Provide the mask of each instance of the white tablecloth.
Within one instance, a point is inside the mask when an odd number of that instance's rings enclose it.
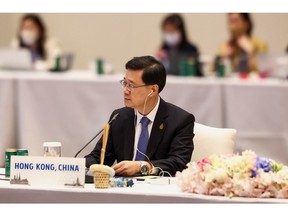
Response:
[[[4,166],[5,154],[5,149],[12,147],[16,147],[17,145],[17,137],[16,116],[16,96],[15,92],[16,90],[15,85],[14,78],[10,76],[4,76],[2,77],[0,73],[0,155],[1,153],[0,160],[0,166]]]
[[[46,141],[60,141],[62,145],[62,155],[66,157],[74,156],[79,149],[83,146],[104,126],[113,110],[123,106],[123,96],[119,81],[124,75],[111,75],[99,76],[95,74],[84,72],[52,73],[34,73],[22,72],[16,73],[1,71],[0,76],[0,139],[1,143],[0,152],[3,157],[0,157],[0,167],[4,165],[4,149],[10,147],[27,148],[30,155],[43,155],[42,143]],[[255,150],[258,155],[268,156],[277,161],[288,164],[287,150],[288,146],[288,118],[287,83],[279,80],[254,81],[231,79],[176,77],[168,77],[166,87],[160,95],[166,101],[177,105],[194,114],[197,122],[216,127],[229,127],[237,129],[238,135],[235,151],[241,151],[247,149]],[[79,156],[80,158],[90,152],[98,139],[94,140]]]
[[[29,186],[23,185],[12,185],[7,181],[0,180],[0,203],[155,203],[232,203],[288,203],[288,199],[270,199],[248,198],[235,197],[231,198],[219,196],[210,196],[188,193],[181,192],[180,188],[177,185],[176,179],[172,180],[172,184],[159,184],[158,178],[156,185],[151,179],[148,184],[144,182],[140,183],[134,180],[135,184],[131,187],[121,188],[95,189],[94,184],[85,184],[85,188],[73,188],[51,185],[34,185]],[[3,173],[3,169],[0,169],[0,173]],[[158,177],[162,179],[167,177]],[[1,175],[0,179],[4,177]]]
[[[167,77],[167,83],[164,89],[160,94],[165,100],[174,104],[184,109],[193,114],[194,114],[196,122],[204,124],[215,127],[223,127],[223,108],[222,79],[206,79],[198,78],[176,77]]]
[[[19,108],[19,126],[21,129],[19,132],[19,147],[29,149],[31,155],[42,155],[43,149],[42,144],[46,141],[60,141],[62,144],[62,156],[74,156],[78,150],[96,134],[105,124],[113,110],[122,105],[122,97],[120,84],[116,85],[119,79],[97,79],[93,78],[80,80],[71,78],[54,78],[48,77],[27,78],[18,80]],[[84,155],[94,147],[94,143],[81,154]]]
[[[237,128],[237,140],[235,148],[236,153],[248,149],[254,150],[259,155],[270,158],[282,163],[288,164],[288,83],[280,80],[263,80],[260,82],[235,82],[231,80],[225,84],[225,106],[224,110],[225,116],[225,127]]]

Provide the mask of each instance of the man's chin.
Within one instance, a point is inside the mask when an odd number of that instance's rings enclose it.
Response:
[[[132,104],[128,102],[124,101],[124,103],[125,107],[132,108],[133,108]]]

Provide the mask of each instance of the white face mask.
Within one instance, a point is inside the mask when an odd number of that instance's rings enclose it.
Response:
[[[181,39],[181,34],[177,32],[173,33],[164,33],[164,41],[170,46],[174,46],[180,43]]]
[[[24,44],[28,46],[30,46],[34,44],[36,40],[36,33],[30,30],[24,30],[26,29],[22,30],[21,34],[21,38]]]

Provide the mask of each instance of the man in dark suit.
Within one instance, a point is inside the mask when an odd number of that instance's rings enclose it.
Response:
[[[123,87],[124,99],[125,107],[114,111],[109,119],[111,120],[115,114],[119,114],[116,120],[111,123],[109,136],[107,143],[104,164],[112,167],[115,171],[116,175],[129,176],[133,176],[138,174],[147,175],[151,174],[156,175],[175,175],[176,171],[181,171],[186,168],[186,164],[190,162],[192,153],[194,148],[193,141],[194,134],[193,132],[195,119],[193,115],[176,106],[166,102],[160,98],[159,94],[163,89],[166,83],[166,72],[164,66],[152,56],[143,56],[141,57],[136,57],[126,63],[126,73],[121,83]],[[87,168],[91,165],[100,163],[100,155],[102,144],[102,137],[96,145],[94,149],[90,154],[85,156]]]

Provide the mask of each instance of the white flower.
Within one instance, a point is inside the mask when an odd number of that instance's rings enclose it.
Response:
[[[216,176],[214,177],[217,182],[220,183],[224,183],[226,179],[227,177],[228,179],[228,176],[226,170],[222,168],[220,168],[216,170],[214,174]]]
[[[262,185],[267,186],[271,185],[272,183],[273,177],[273,173],[271,172],[265,172],[262,170],[260,170],[258,174],[259,174],[259,181]]]

